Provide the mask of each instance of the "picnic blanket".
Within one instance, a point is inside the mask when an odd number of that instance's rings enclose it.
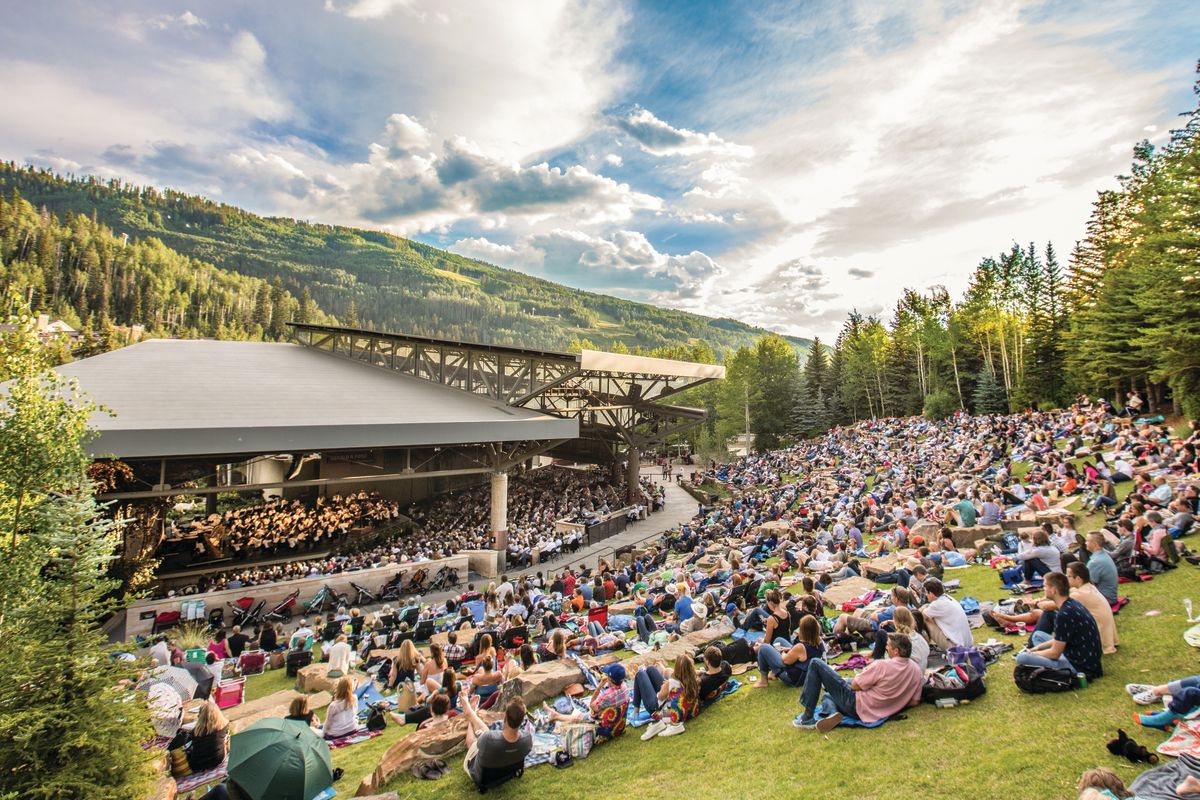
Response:
[[[188,792],[216,781],[224,779],[227,775],[228,760],[217,767],[181,778],[176,779],[177,791],[181,793]]]
[[[1188,755],[1200,759],[1200,719],[1186,719],[1179,721],[1175,728],[1173,735],[1158,746],[1157,751],[1161,754],[1173,757]]]
[[[630,704],[627,716],[627,726],[635,728],[646,726],[654,716],[642,709],[634,709],[632,701],[632,692],[630,692]],[[714,699],[701,705],[701,709],[707,708],[739,690],[742,682],[732,678],[727,680],[720,694]]]
[[[868,723],[853,717],[844,714],[838,727],[851,727],[874,728],[881,726],[891,718],[886,718]],[[814,717],[818,721],[832,715],[837,712],[836,707],[827,696],[822,699],[821,703],[816,710]]]
[[[363,742],[382,735],[382,731],[373,731],[365,728],[361,728],[354,732],[337,738],[325,740],[330,749],[337,749]]]

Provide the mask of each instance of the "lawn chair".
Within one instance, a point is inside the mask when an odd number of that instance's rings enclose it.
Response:
[[[265,671],[266,663],[266,655],[262,650],[244,651],[239,658],[238,664],[243,675],[255,675],[260,674]]]
[[[608,605],[602,605],[598,607],[589,609],[587,619],[588,623],[597,622],[603,627],[607,627],[608,615]]]
[[[524,769],[524,761],[519,761],[514,764],[502,767],[484,767],[481,772],[480,781],[475,785],[481,795],[489,790],[497,787],[511,780],[522,776]]]

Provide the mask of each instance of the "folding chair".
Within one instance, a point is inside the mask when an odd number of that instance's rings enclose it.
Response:
[[[244,651],[239,658],[239,667],[244,675],[253,675],[260,674],[265,671],[266,663],[266,655],[262,650]]]
[[[589,609],[587,619],[588,623],[597,622],[603,627],[607,627],[608,615],[608,609],[607,605],[602,605],[598,607]]]

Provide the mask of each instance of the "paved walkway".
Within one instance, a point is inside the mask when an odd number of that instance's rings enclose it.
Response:
[[[663,485],[666,502],[665,507],[660,511],[629,525],[624,532],[587,546],[572,554],[536,564],[531,567],[511,570],[510,575],[529,574],[540,571],[544,574],[560,571],[570,566],[577,567],[584,565],[594,568],[601,557],[611,558],[615,550],[658,538],[661,534],[690,520],[696,513],[698,505],[694,498],[672,480],[668,483],[661,478],[657,467],[643,467],[644,473]],[[465,578],[460,586],[451,591],[428,593],[421,598],[423,603],[436,604],[461,594],[467,582],[473,582],[480,591],[492,580],[472,573]],[[378,609],[379,605],[363,606],[364,612]]]

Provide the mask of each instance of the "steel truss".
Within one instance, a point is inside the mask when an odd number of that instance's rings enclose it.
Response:
[[[503,402],[509,405],[580,420],[581,437],[604,440],[613,459],[618,458],[613,445],[624,445],[640,451],[658,445],[669,436],[700,424],[707,417],[704,410],[664,404],[662,400],[713,378],[608,369],[585,369],[578,354],[504,347],[323,325],[291,323],[293,338],[298,344]]]

